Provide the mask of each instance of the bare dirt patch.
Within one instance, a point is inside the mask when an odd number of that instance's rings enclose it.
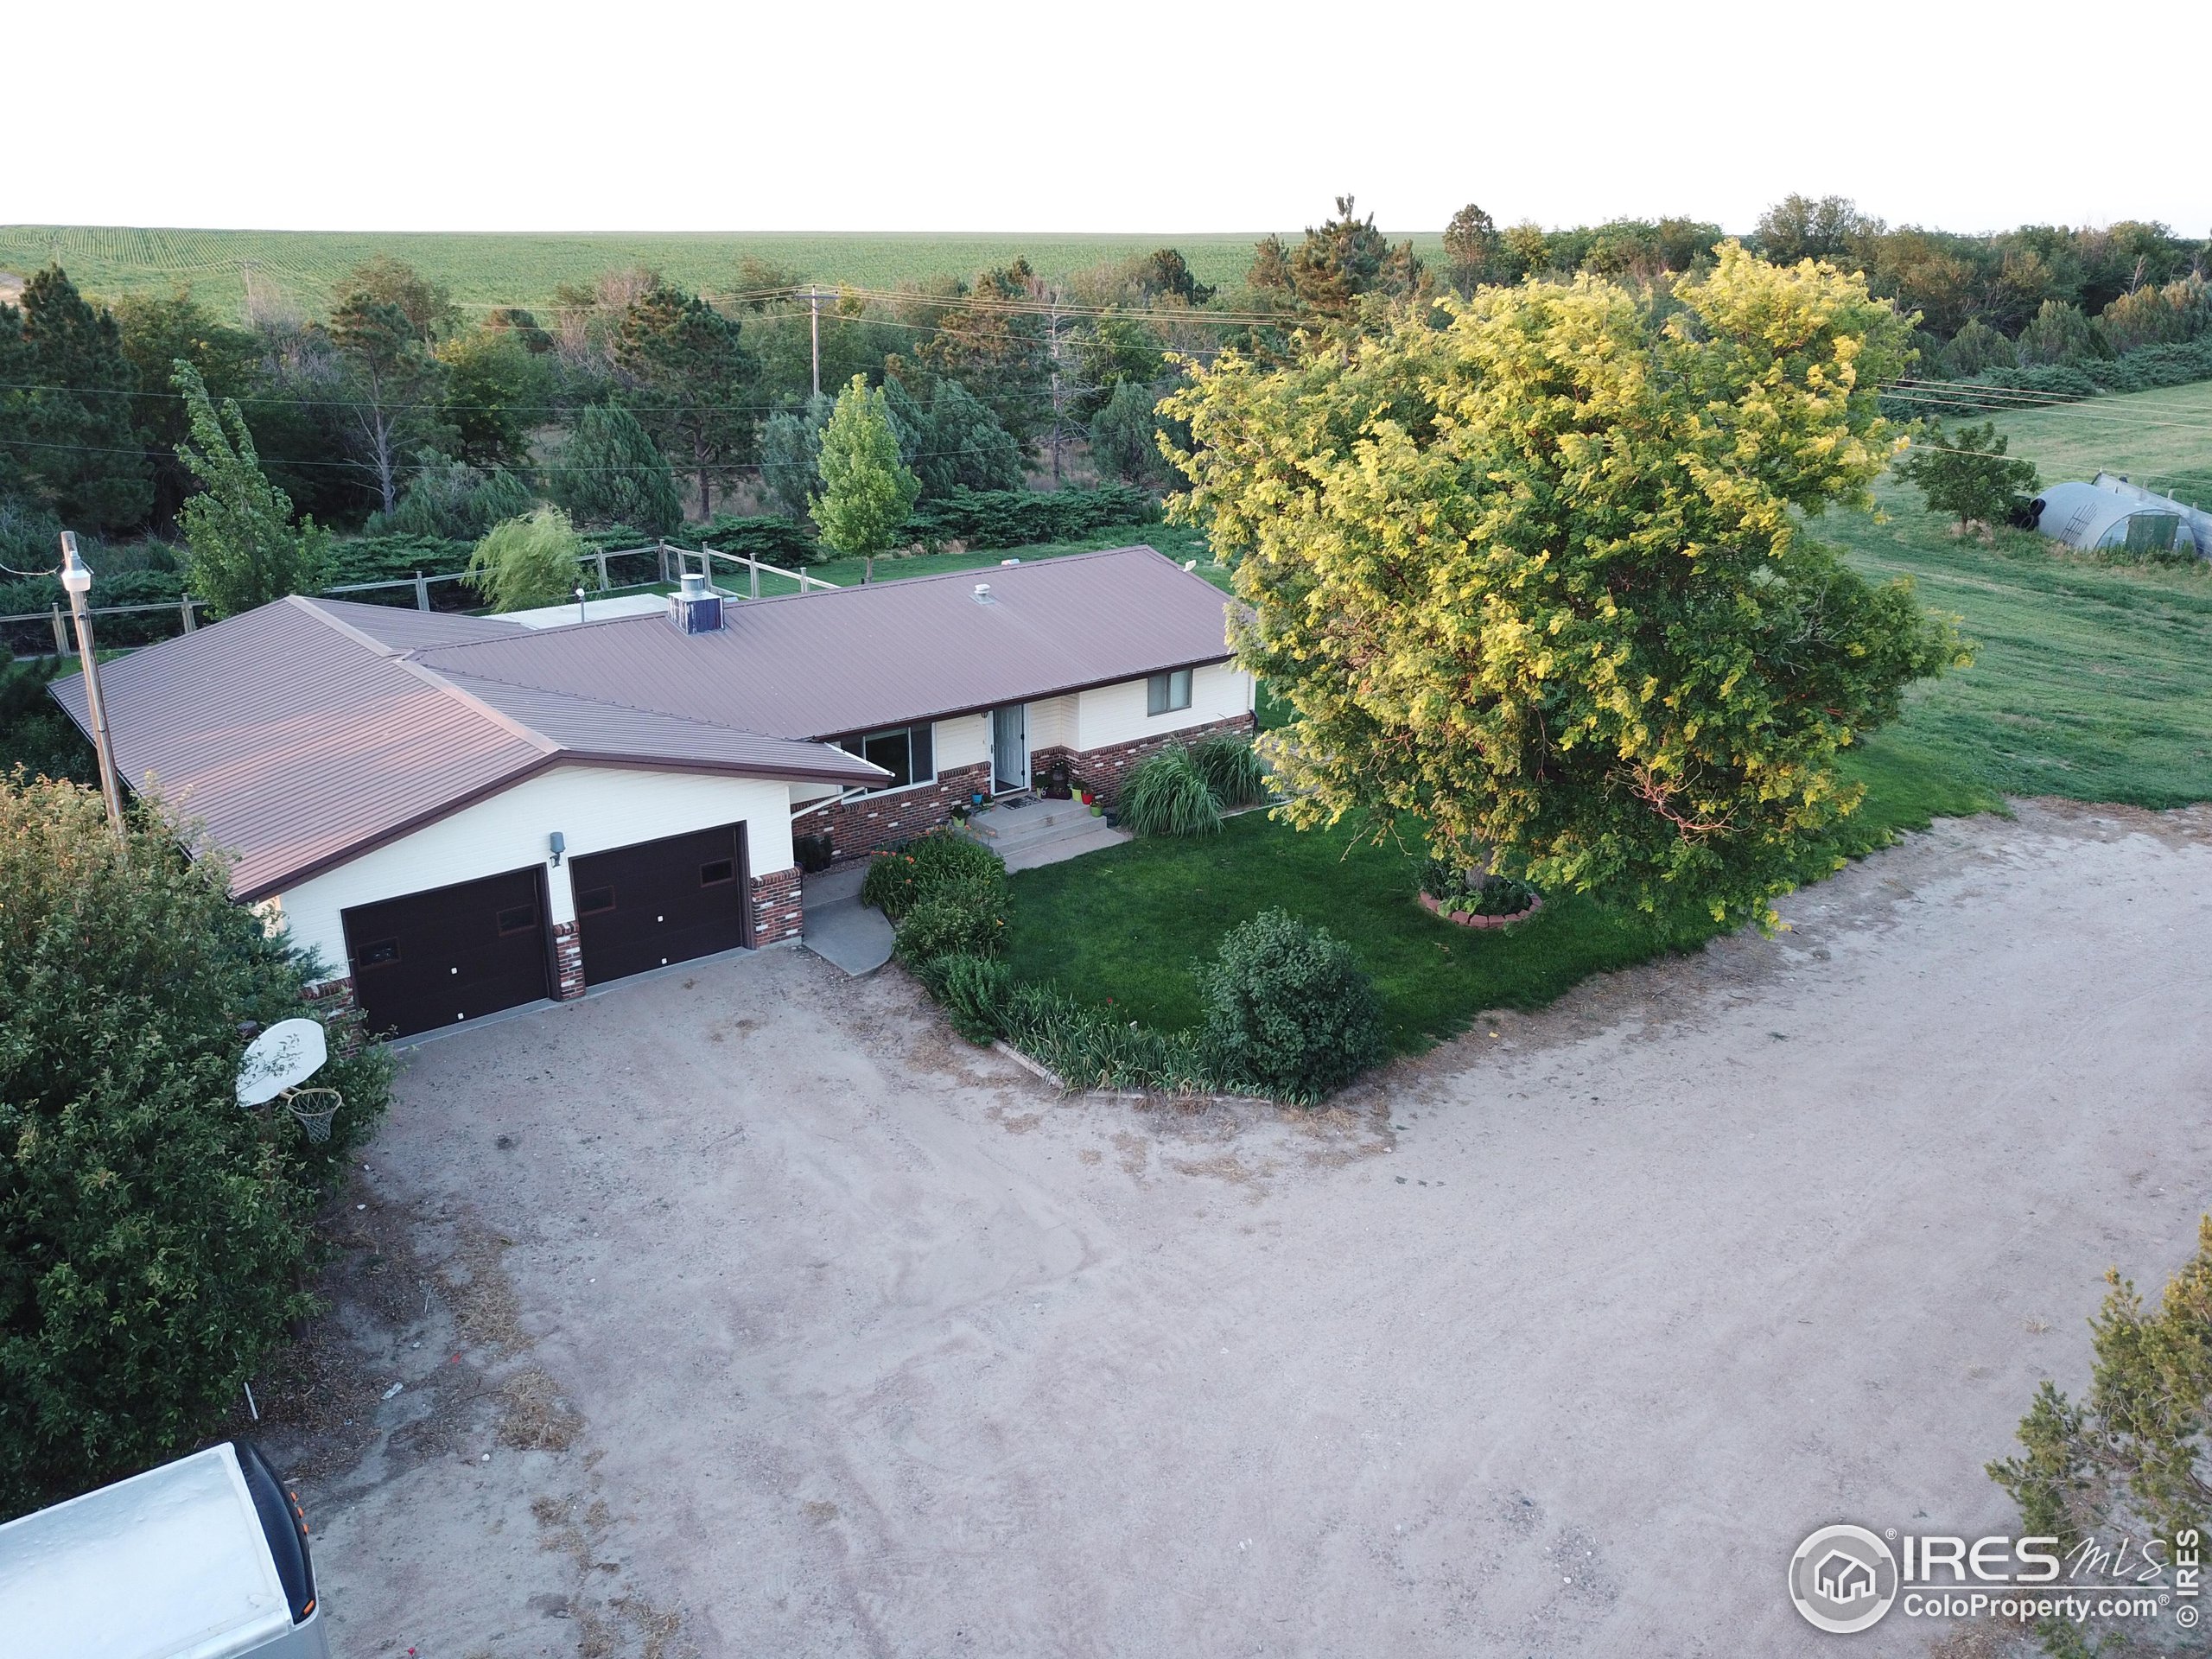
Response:
[[[850,982],[797,952],[770,952],[423,1046],[410,1057],[331,1322],[373,1382],[377,1437],[308,1495],[339,1653],[804,1655],[1103,1652],[1739,1655],[1808,1649],[1781,1586],[1788,1554],[1816,1524],[2005,1531],[2009,1505],[1985,1475],[2044,1376],[2078,1388],[2106,1266],[2156,1283],[2185,1256],[2212,1195],[2212,985],[2198,958],[2212,923],[2212,817],[2058,811],[2022,802],[2016,819],[1945,824],[1785,903],[1792,930],[1591,983],[1543,1015],[1498,1015],[1313,1114],[1063,1101],[1007,1061],[960,1045],[893,976]],[[1893,1618],[1858,1643],[1868,1654],[1922,1653],[1942,1633]],[[402,1455],[409,1411],[448,1424],[446,1455]],[[1948,1652],[1993,1655],[2003,1632],[1961,1630]],[[358,1421],[359,1387],[326,1395]]]

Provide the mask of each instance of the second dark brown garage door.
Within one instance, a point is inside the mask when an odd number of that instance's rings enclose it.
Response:
[[[584,979],[594,984],[747,944],[751,939],[749,888],[743,824],[733,824],[577,857],[571,861]]]

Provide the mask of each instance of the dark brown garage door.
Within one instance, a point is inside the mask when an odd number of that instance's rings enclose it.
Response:
[[[372,1030],[410,1034],[549,996],[543,871],[534,867],[344,911],[342,920],[356,995]]]
[[[749,891],[743,824],[733,824],[577,857],[571,861],[584,979],[592,985],[745,944],[751,939]]]

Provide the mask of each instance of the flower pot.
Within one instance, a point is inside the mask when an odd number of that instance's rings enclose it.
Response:
[[[1094,803],[1090,804],[1090,810],[1092,816],[1096,817],[1103,816],[1103,808]]]

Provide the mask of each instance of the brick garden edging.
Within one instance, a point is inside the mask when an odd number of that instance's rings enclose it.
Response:
[[[1432,914],[1454,925],[1480,929],[1503,928],[1530,918],[1543,907],[1541,895],[1531,894],[1529,906],[1518,912],[1503,916],[1484,916],[1467,912],[1447,912],[1441,908],[1441,902],[1425,892],[1416,895],[1420,905]]]

